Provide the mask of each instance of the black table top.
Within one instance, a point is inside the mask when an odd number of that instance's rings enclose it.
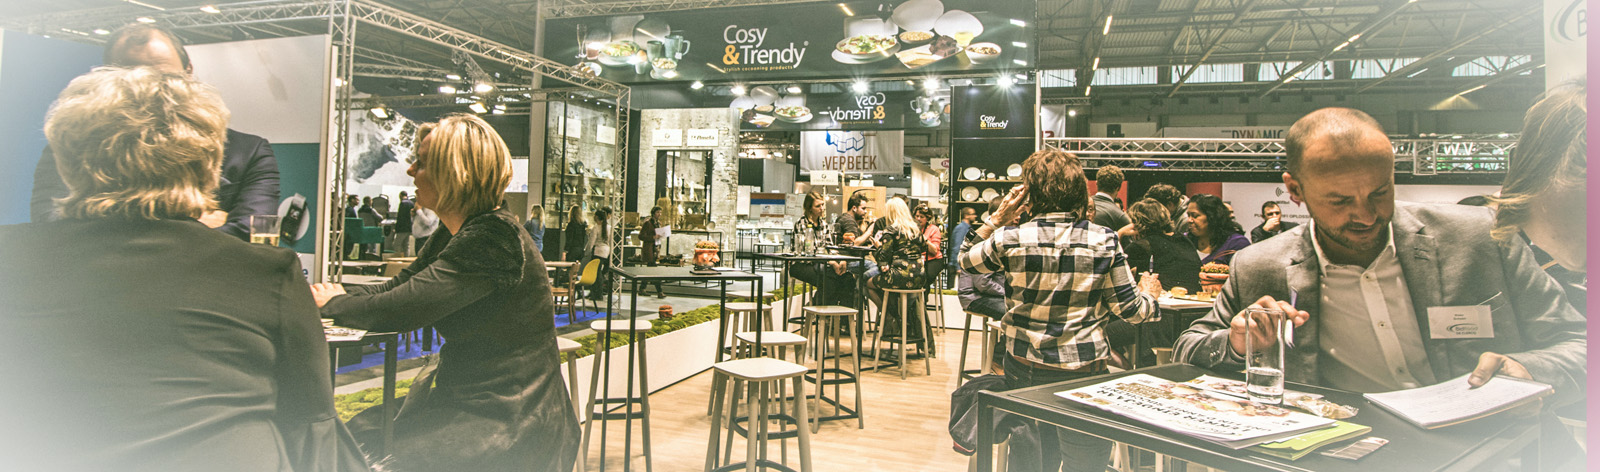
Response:
[[[999,408],[1076,430],[1224,470],[1301,470],[1367,472],[1374,470],[1471,470],[1494,464],[1519,453],[1538,433],[1536,420],[1497,417],[1431,430],[1421,429],[1368,402],[1358,393],[1290,383],[1288,389],[1324,395],[1329,401],[1358,408],[1358,415],[1345,421],[1371,427],[1372,431],[1360,437],[1375,436],[1388,439],[1389,443],[1361,460],[1351,461],[1327,457],[1314,452],[1296,461],[1277,458],[1246,449],[1236,450],[1178,433],[1160,429],[1139,421],[1058,397],[1055,393],[1138,373],[1175,381],[1186,381],[1202,375],[1240,379],[1243,374],[1215,372],[1187,364],[1167,364],[1061,383],[1001,392],[984,392],[984,400]],[[1350,442],[1346,441],[1317,450],[1327,450]]]
[[[863,259],[857,256],[830,254],[804,255],[791,253],[759,253],[754,256],[760,258],[773,259],[794,262],[823,261],[855,261]]]
[[[346,347],[363,346],[375,342],[382,342],[397,341],[398,337],[398,333],[394,332],[388,332],[380,333],[368,332],[360,339],[345,341],[327,341],[330,346],[335,347]]]
[[[760,276],[746,272],[738,271],[720,271],[716,274],[695,274],[690,267],[665,267],[629,266],[620,268],[616,272],[620,277],[641,281],[674,280],[703,280],[707,281],[726,280],[760,280]]]

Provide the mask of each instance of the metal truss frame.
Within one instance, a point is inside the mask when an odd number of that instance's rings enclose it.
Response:
[[[561,99],[580,90],[590,98],[614,101],[617,135],[615,158],[616,175],[626,175],[628,149],[628,126],[631,91],[629,87],[435,21],[366,0],[260,0],[216,6],[220,13],[208,13],[196,7],[135,14],[115,7],[27,17],[0,22],[0,27],[40,35],[68,35],[69,39],[99,44],[103,40],[85,31],[129,25],[141,16],[173,29],[274,24],[291,21],[325,20],[333,52],[332,102],[327,117],[328,161],[319,174],[329,185],[325,192],[335,200],[319,203],[319,217],[328,222],[328,229],[318,238],[319,266],[324,268],[322,280],[340,281],[342,253],[343,231],[342,210],[348,150],[349,126],[348,112],[356,105],[350,85],[358,69],[354,59],[361,57],[390,63],[386,66],[366,64],[358,67],[363,73],[401,76],[432,71],[411,60],[355,46],[358,23],[380,28],[536,74],[575,85],[577,89],[557,89],[540,95],[547,99]],[[621,231],[615,231],[613,247],[622,247]],[[530,80],[525,93],[539,92]],[[613,258],[613,267],[620,267],[621,257]]]
[[[1287,156],[1281,139],[1099,138],[1045,138],[1044,146],[1073,153],[1083,159],[1085,168],[1095,168],[1106,165],[1145,170],[1178,171],[1245,172],[1283,172]],[[1505,172],[1516,141],[1515,136],[1495,139],[1464,139],[1444,138],[1392,139],[1396,160],[1396,171],[1417,175],[1495,173]]]

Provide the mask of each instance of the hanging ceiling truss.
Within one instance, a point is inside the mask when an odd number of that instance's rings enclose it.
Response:
[[[1186,171],[1228,171],[1281,172],[1285,170],[1286,154],[1282,139],[1090,138],[1045,138],[1045,146],[1073,153],[1083,159],[1085,167],[1092,168],[1108,165],[1145,170]],[[1397,171],[1421,175],[1475,173],[1504,173],[1516,142],[1514,135],[1491,137],[1460,137],[1392,140]]]

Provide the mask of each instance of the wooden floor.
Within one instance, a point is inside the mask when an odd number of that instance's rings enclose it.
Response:
[[[956,389],[957,358],[962,338],[961,330],[949,330],[937,335],[939,357],[932,359],[932,376],[925,375],[922,360],[909,362],[913,367],[910,377],[903,381],[897,368],[862,373],[865,417],[865,429],[858,429],[856,419],[826,422],[812,438],[812,459],[814,471],[965,471],[969,458],[953,451],[947,428],[951,392]],[[712,375],[709,370],[650,395],[653,470],[669,472],[703,470],[711,419],[706,415]],[[623,450],[622,421],[610,421],[606,452],[607,470],[621,470]],[[633,437],[633,470],[644,471],[644,460],[640,445],[641,436],[636,422]],[[598,424],[588,452],[587,470],[599,471]],[[973,332],[969,368],[976,368],[980,333]],[[746,447],[742,438],[735,436],[733,461],[741,461]],[[789,466],[799,471],[795,439],[789,439]],[[849,385],[841,386],[844,404],[853,405],[854,397]],[[775,460],[780,456],[776,440],[772,440],[768,455]]]

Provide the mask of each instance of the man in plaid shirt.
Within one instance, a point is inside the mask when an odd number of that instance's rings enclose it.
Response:
[[[1009,287],[1008,310],[1002,321],[1009,348],[1003,365],[1008,387],[1017,388],[1060,382],[1105,373],[1109,349],[1103,329],[1115,316],[1134,324],[1159,319],[1157,300],[1163,288],[1154,275],[1147,275],[1136,285],[1113,229],[1099,226],[1082,217],[1089,203],[1086,179],[1076,156],[1057,150],[1039,150],[1023,163],[1023,184],[1011,190],[1002,204],[962,247],[961,268],[971,274],[1006,272]],[[1062,430],[1058,432],[1065,471],[1102,472],[1111,449],[1110,441]],[[992,222],[1011,221],[1027,207],[1037,216],[1025,224],[997,232]]]

